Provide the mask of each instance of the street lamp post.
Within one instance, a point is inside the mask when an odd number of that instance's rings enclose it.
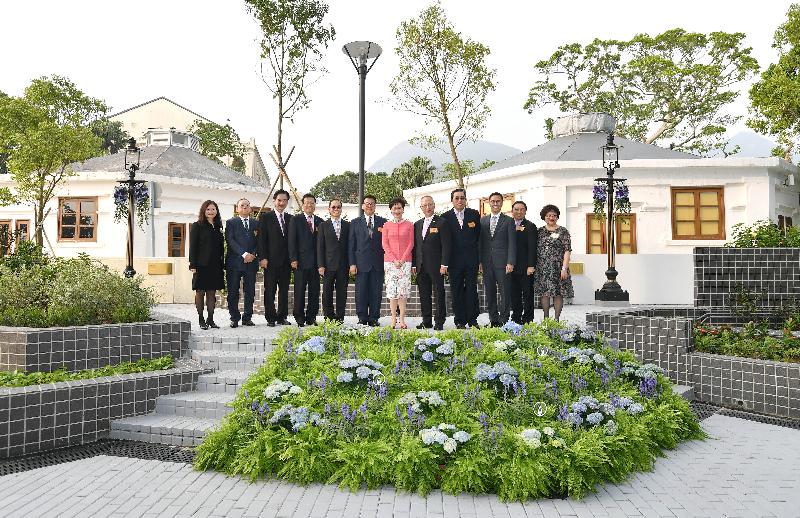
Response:
[[[127,265],[123,273],[125,277],[132,278],[136,273],[133,266],[133,257],[135,202],[134,198],[136,185],[144,183],[144,181],[135,179],[135,175],[140,166],[140,161],[141,149],[137,147],[135,138],[130,138],[125,153],[125,169],[129,175],[128,179],[117,182],[126,185],[128,200],[128,213],[127,221],[128,225],[127,246]]]
[[[607,258],[608,268],[605,273],[607,279],[602,288],[595,291],[595,298],[596,304],[611,306],[629,305],[629,293],[623,290],[616,279],[618,275],[615,265],[615,235],[614,226],[615,222],[614,211],[615,185],[623,185],[625,178],[614,178],[614,171],[620,167],[618,160],[619,156],[619,148],[614,143],[614,133],[608,135],[606,144],[602,148],[603,167],[607,172],[606,178],[596,178],[595,182],[606,185],[607,208],[606,213],[606,228]]]
[[[342,50],[350,59],[359,77],[359,151],[358,202],[361,206],[365,192],[365,173],[364,169],[365,153],[365,83],[367,74],[375,63],[382,52],[381,48],[378,44],[367,41],[356,41],[344,45]],[[363,215],[363,208],[360,208],[360,214]],[[371,60],[371,64],[367,65]]]

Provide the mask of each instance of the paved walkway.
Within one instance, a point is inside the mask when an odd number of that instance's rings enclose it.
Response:
[[[281,481],[259,481],[252,484],[243,479],[212,472],[196,472],[187,464],[102,456],[0,477],[0,515],[7,517],[103,517],[107,516],[188,517],[258,517],[463,517],[480,518],[501,517],[623,517],[627,516],[664,517],[800,517],[800,431],[716,415],[702,423],[711,436],[710,440],[686,442],[657,460],[653,472],[635,474],[622,484],[601,486],[598,491],[582,500],[540,500],[521,503],[501,503],[494,495],[450,495],[435,491],[426,498],[389,488],[351,493],[330,485],[299,486]]]

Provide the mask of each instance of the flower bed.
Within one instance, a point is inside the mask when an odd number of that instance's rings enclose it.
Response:
[[[214,469],[255,478],[275,476],[298,483],[335,482],[351,489],[387,484],[424,494],[437,487],[447,492],[497,493],[501,498],[519,500],[570,495],[579,498],[603,481],[620,482],[632,472],[651,469],[656,455],[684,440],[704,436],[686,401],[673,394],[669,380],[654,366],[639,366],[632,354],[603,348],[601,338],[586,330],[555,329],[549,324],[438,333],[433,337],[419,333],[330,326],[285,330],[264,366],[247,381],[220,429],[208,435],[199,448],[195,463],[197,469]]]
[[[28,373],[17,371],[9,372],[0,370],[0,387],[19,387],[95,378],[123,374],[128,374],[171,369],[176,365],[171,354],[153,359],[143,359],[133,362],[126,362],[112,366],[107,366],[95,369],[89,369],[76,372],[70,372],[63,368],[52,372],[38,372]]]
[[[711,325],[698,322],[694,328],[694,347],[696,351],[708,353],[793,363],[800,363],[800,331],[794,330],[797,326],[786,325],[783,330],[768,330],[767,326],[750,323],[740,327],[734,327],[726,325]],[[787,324],[791,321],[797,324],[796,319],[790,319]]]

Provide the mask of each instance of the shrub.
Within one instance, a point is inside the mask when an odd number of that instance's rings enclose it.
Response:
[[[781,229],[773,222],[765,220],[760,220],[750,225],[746,225],[742,223],[734,225],[733,230],[732,240],[725,245],[729,247],[746,248],[787,247],[800,247],[800,229],[793,226]]]
[[[85,370],[74,372],[69,372],[65,369],[61,369],[51,372],[38,372],[28,373],[16,371],[11,372],[5,371],[0,371],[0,387],[19,387],[60,382],[65,381],[94,378],[108,376],[171,369],[175,364],[172,355],[166,355],[161,357],[150,359],[143,359],[133,362],[125,362],[117,365]]]
[[[34,327],[69,326],[146,321],[149,317],[149,309],[155,303],[152,291],[141,286],[141,277],[128,279],[84,255],[69,259],[51,258],[41,253],[40,247],[19,246],[14,254],[0,263],[0,325]]]

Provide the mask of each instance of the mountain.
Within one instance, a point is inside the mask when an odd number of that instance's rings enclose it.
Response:
[[[737,145],[741,147],[739,153],[731,156],[738,157],[770,157],[772,148],[776,146],[774,142],[765,137],[751,131],[742,131],[733,136],[730,141],[729,149]]]
[[[404,141],[398,144],[367,169],[372,172],[383,172],[390,173],[398,166],[414,157],[419,156],[428,157],[438,170],[446,163],[452,162],[450,155],[438,149],[426,149]],[[474,142],[468,141],[462,144],[458,149],[459,160],[473,160],[476,166],[481,164],[485,160],[501,161],[511,156],[521,153],[521,150],[502,144],[480,140]]]

